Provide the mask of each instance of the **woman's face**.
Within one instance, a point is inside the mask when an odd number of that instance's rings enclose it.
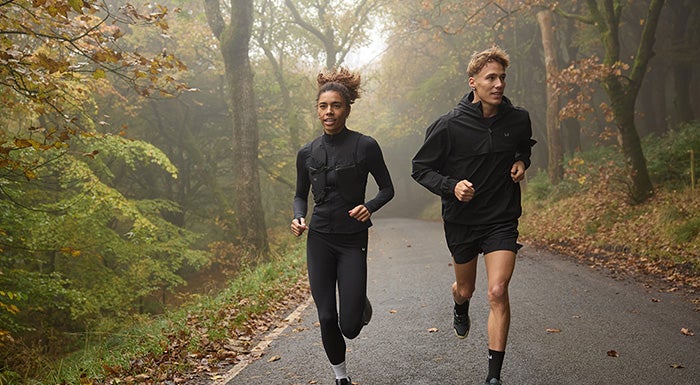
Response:
[[[350,108],[338,91],[326,91],[319,95],[317,106],[317,112],[325,133],[332,135],[339,133],[345,126],[346,120],[350,112]]]

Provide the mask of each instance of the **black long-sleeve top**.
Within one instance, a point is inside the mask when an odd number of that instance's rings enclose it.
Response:
[[[356,183],[362,187],[363,196],[367,184],[368,174],[372,175],[378,187],[376,197],[362,204],[373,214],[392,199],[394,195],[393,185],[379,145],[373,138],[344,128],[340,133],[333,135],[323,134],[321,139],[325,148],[326,158],[326,165],[329,169],[326,176],[328,186],[324,201],[315,204],[311,220],[307,222],[312,230],[327,233],[354,233],[367,229],[372,225],[371,221],[361,222],[349,216],[348,212],[355,207],[358,203],[350,203],[342,197],[340,191],[334,187],[336,176],[335,168],[353,163],[357,165],[358,173]],[[309,168],[312,164],[312,141],[303,146],[298,152],[296,163],[297,172],[296,193],[294,198],[293,207],[295,218],[306,217],[309,193],[311,187],[310,172]]]
[[[523,161],[526,168],[530,166],[531,147],[536,143],[531,139],[532,133],[529,113],[525,110],[514,106],[504,97],[495,117],[483,118],[481,102],[473,103],[473,93],[464,96],[455,108],[438,119],[427,128],[425,141],[412,160],[412,178],[435,194],[441,196],[443,221],[468,225],[494,224],[518,219],[522,212],[520,186],[511,179],[510,171],[514,163],[519,160]],[[455,184],[464,179],[470,181],[476,190],[470,202],[460,202],[454,195]]]

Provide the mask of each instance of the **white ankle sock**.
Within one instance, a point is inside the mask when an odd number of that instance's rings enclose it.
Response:
[[[336,379],[340,379],[347,378],[347,373],[346,364],[344,360],[342,363],[336,365],[332,365],[332,368],[335,374],[336,378]]]

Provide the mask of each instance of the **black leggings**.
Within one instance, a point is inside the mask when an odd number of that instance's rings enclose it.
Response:
[[[327,357],[333,366],[345,361],[346,344],[343,335],[351,340],[359,334],[363,326],[362,316],[365,304],[367,280],[367,252],[368,234],[367,230],[351,234],[333,234],[321,233],[309,230],[307,241],[307,266],[311,292],[317,308],[323,344]],[[336,282],[340,307],[340,323],[336,302]]]

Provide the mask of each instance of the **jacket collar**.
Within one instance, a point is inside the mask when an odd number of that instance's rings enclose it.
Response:
[[[482,102],[473,103],[474,97],[474,92],[472,91],[467,94],[465,94],[458,104],[456,108],[458,111],[465,113],[481,118],[483,115]],[[501,103],[499,106],[497,116],[503,115],[504,113],[514,108],[510,100],[504,95]]]
[[[350,131],[347,127],[343,127],[341,131],[336,134],[332,135],[330,135],[324,132],[323,135],[323,142],[326,143],[339,143],[341,142],[350,135]]]

